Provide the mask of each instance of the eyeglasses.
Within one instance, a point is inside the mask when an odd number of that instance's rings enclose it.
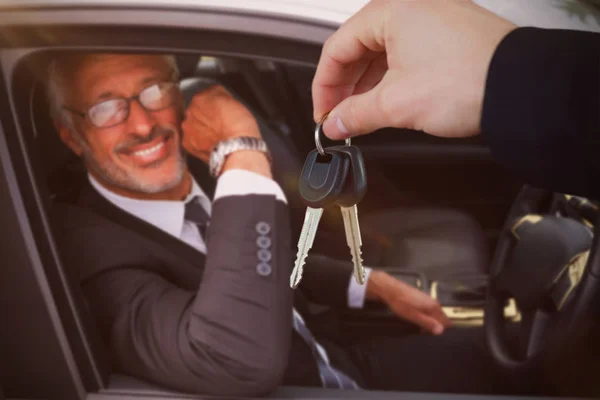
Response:
[[[130,111],[130,104],[133,100],[137,100],[144,109],[148,111],[160,111],[174,104],[177,94],[178,85],[174,82],[162,82],[154,84],[143,89],[139,94],[127,98],[121,97],[111,99],[100,102],[94,105],[85,113],[63,106],[64,109],[90,121],[92,125],[98,128],[110,128],[122,123],[128,119]]]

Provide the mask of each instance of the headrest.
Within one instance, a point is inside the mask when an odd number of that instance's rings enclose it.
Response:
[[[85,170],[79,158],[63,143],[55,129],[53,120],[50,114],[44,86],[38,83],[34,86],[31,101],[32,116],[37,149],[35,149],[39,156],[50,195],[54,200],[72,201],[77,192],[74,182],[78,182],[85,177]]]
[[[191,77],[195,75],[198,64],[201,58],[200,56],[193,54],[179,54],[175,56],[177,66],[179,70],[180,75],[180,79],[183,79]]]

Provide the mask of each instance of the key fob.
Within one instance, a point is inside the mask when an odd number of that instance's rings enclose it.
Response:
[[[345,145],[341,146],[336,146],[325,148],[325,153],[341,153],[348,159],[350,164],[348,174],[341,193],[335,202],[338,206],[349,207],[358,204],[364,197],[367,191],[367,181],[366,170],[363,156],[361,150],[356,146],[350,146]]]
[[[301,197],[306,205],[312,208],[321,208],[335,203],[338,199],[344,188],[350,167],[350,158],[345,156],[345,153],[339,152],[329,152],[325,149],[326,156],[321,156],[316,148],[308,154],[301,174],[299,188]]]

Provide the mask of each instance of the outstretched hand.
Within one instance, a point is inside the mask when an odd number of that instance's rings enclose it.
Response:
[[[451,322],[443,311],[439,302],[424,292],[409,285],[382,271],[373,271],[371,274],[367,283],[366,298],[372,301],[379,301],[384,303],[399,317],[417,325],[426,331],[433,334],[438,335],[442,334],[446,328],[451,326]]]
[[[384,126],[421,130],[433,135],[445,137],[464,137],[479,134],[483,98],[488,67],[498,44],[516,26],[468,0],[411,0],[395,1],[373,0],[339,28],[325,43],[312,85],[314,116],[315,122],[330,111],[323,128],[325,134],[333,140],[369,133]]]

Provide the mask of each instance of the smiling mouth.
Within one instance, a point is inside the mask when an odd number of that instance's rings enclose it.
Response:
[[[132,155],[137,156],[149,156],[161,149],[164,145],[165,147],[166,137],[165,139],[156,145],[152,147],[151,148],[133,152]]]
[[[129,151],[123,152],[123,155],[129,158],[140,167],[146,167],[154,165],[161,162],[169,156],[170,152],[167,144],[172,137],[172,135],[166,135],[152,141],[151,147],[147,147],[137,150],[129,148]]]

